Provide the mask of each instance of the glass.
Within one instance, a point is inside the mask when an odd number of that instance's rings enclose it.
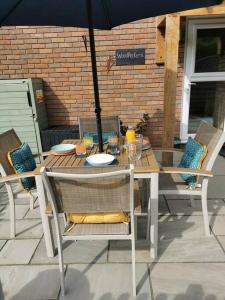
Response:
[[[225,28],[209,28],[207,29],[197,29],[196,55],[195,70],[196,73],[207,72],[225,72]]]
[[[108,143],[108,147],[110,154],[114,155],[117,154],[119,150],[118,145],[118,137],[116,136],[111,136],[110,138],[109,136]]]
[[[202,121],[208,122],[210,124],[218,128],[222,129],[224,124],[225,106],[224,98],[225,90],[225,82],[199,82],[191,86],[190,105],[189,115],[188,132],[190,134],[194,134]]]
[[[130,160],[137,160],[141,159],[142,151],[143,140],[143,136],[140,134],[139,134],[135,136],[135,140],[127,144],[128,156]]]
[[[126,139],[127,143],[132,142],[135,140],[135,131],[134,130],[130,125],[126,133]]]
[[[77,144],[76,147],[76,154],[79,156],[87,154],[86,153],[86,148],[84,144],[85,143],[79,143],[81,144]]]
[[[93,145],[93,136],[89,135],[83,137],[83,142],[87,150],[88,149],[92,149]]]

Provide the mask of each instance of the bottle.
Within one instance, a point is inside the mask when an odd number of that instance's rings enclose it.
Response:
[[[126,142],[128,143],[132,143],[135,139],[135,131],[132,126],[129,126],[127,131],[126,134]]]

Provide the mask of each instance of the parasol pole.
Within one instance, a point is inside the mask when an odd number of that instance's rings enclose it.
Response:
[[[102,153],[103,151],[102,129],[101,122],[101,110],[99,96],[98,77],[97,73],[96,56],[95,43],[93,26],[92,11],[92,0],[86,0],[87,14],[88,20],[89,40],[91,53],[92,71],[93,82],[95,101],[95,112],[96,116],[97,128],[99,143],[99,152]]]

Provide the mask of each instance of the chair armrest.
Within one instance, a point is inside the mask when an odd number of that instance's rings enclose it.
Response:
[[[186,168],[168,167],[161,167],[160,169],[160,173],[177,174],[183,173],[184,174],[189,174],[201,176],[208,177],[213,177],[213,173],[209,171],[200,169],[192,169]]]
[[[173,148],[152,148],[153,151],[168,152],[178,152],[182,153],[185,151],[183,149]]]
[[[40,174],[40,168],[36,168],[35,170],[29,172],[25,172],[11,175],[5,176],[0,177],[0,183],[3,183],[16,180],[23,178],[33,177]]]

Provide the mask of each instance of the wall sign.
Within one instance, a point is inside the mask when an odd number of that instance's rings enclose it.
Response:
[[[136,49],[117,49],[116,52],[116,65],[120,66],[121,65],[141,65],[145,64],[145,49],[143,48],[140,48]]]
[[[36,92],[36,98],[38,103],[43,102],[44,102],[44,94],[42,89],[37,89]]]

